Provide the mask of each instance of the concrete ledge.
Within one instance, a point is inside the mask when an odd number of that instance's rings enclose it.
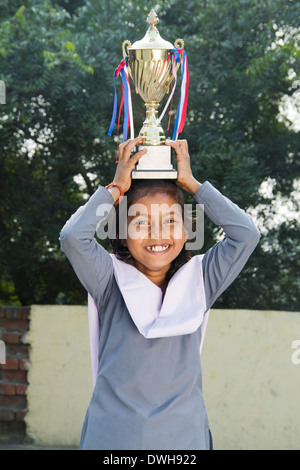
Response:
[[[300,449],[300,406],[299,401],[300,379],[300,365],[293,363],[293,342],[300,338],[300,314],[287,312],[236,310],[211,310],[202,354],[204,394],[212,431],[215,449],[267,449]],[[29,384],[27,389],[28,411],[25,419],[29,436],[37,446],[67,447],[78,447],[84,415],[92,394],[92,382],[90,360],[87,307],[65,306],[32,306],[30,328],[25,341],[30,344],[30,365],[28,373]]]

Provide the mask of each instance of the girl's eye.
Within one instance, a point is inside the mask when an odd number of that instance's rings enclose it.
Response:
[[[134,224],[137,226],[146,226],[148,225],[148,221],[138,221]]]
[[[167,219],[166,218],[165,223],[169,224],[178,222],[177,221],[177,220],[173,218],[169,218],[171,219]]]

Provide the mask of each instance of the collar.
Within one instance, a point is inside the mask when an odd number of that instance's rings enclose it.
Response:
[[[206,307],[202,268],[203,255],[196,255],[177,271],[169,281],[164,297],[160,288],[135,267],[117,259],[115,255],[111,255],[113,263],[115,278],[131,317],[139,331],[146,338],[154,338],[189,334],[195,332],[202,324]]]
[[[112,255],[114,274],[119,287],[129,312],[140,333],[147,338],[154,338],[187,334],[194,332],[201,326],[201,333],[200,354],[201,352],[209,314],[206,308],[205,295],[202,268],[202,261],[203,255],[196,255],[187,263],[176,272],[169,282],[164,298],[161,289],[134,267],[117,259],[114,255]],[[88,293],[88,308],[90,347],[93,384],[95,386],[97,375],[99,346],[100,324],[97,306],[92,296]]]

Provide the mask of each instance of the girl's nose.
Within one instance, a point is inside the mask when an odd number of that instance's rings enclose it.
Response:
[[[160,239],[162,235],[162,224],[158,223],[152,223],[151,226],[151,238],[154,239]]]
[[[169,239],[171,235],[170,234],[170,227],[168,224],[164,224],[161,222],[159,223],[152,223],[151,226],[151,238],[154,239],[161,239],[159,240],[165,239]]]

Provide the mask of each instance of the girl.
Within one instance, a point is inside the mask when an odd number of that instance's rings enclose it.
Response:
[[[86,204],[73,215],[60,232],[61,247],[71,262],[78,277],[97,305],[101,326],[97,378],[82,430],[80,449],[129,450],[196,450],[212,448],[208,419],[203,399],[200,355],[199,350],[208,311],[218,297],[238,275],[258,242],[260,235],[249,216],[221,194],[208,182],[201,184],[192,176],[187,141],[168,142],[176,151],[178,173],[177,186],[172,182],[134,182],[131,189],[131,173],[136,163],[146,150],[141,151],[130,157],[132,151],[140,138],[120,144],[118,164],[112,186],[99,188]],[[189,258],[185,250],[186,234],[181,222],[182,193],[179,187],[192,194],[197,202],[204,205],[205,212],[212,221],[224,229],[226,236],[206,253]],[[129,213],[127,220],[127,238],[113,240],[114,254],[110,255],[94,238],[96,227],[103,218],[99,213],[99,206],[112,207],[126,191],[128,196],[128,213],[135,203],[140,210]],[[152,213],[158,203],[170,208],[172,214]]]

